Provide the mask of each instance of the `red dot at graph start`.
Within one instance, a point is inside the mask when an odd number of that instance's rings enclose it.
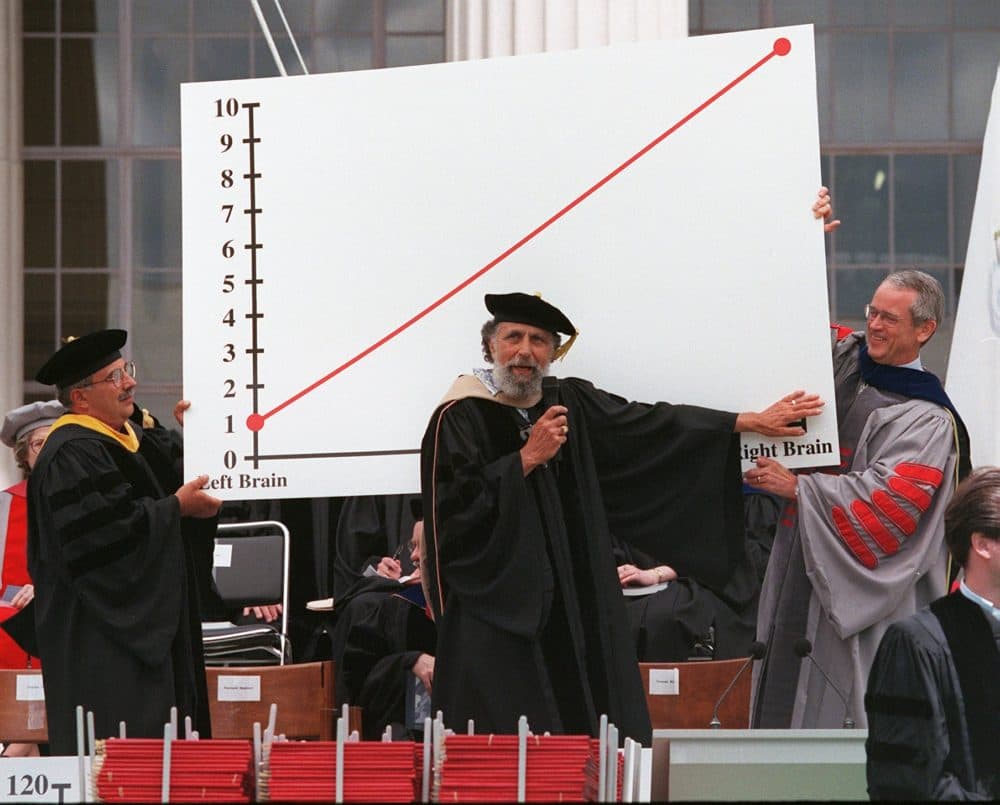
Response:
[[[265,418],[261,415],[257,413],[253,413],[247,417],[246,424],[249,430],[256,432],[260,431],[264,426],[265,422]]]
[[[783,37],[775,40],[773,47],[773,52],[779,56],[786,56],[791,50],[791,43],[789,39]]]

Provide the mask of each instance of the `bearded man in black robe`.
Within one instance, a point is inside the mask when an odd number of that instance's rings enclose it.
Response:
[[[563,312],[537,297],[519,293],[485,296],[492,318],[482,328],[484,358],[494,366],[458,378],[432,417],[422,443],[422,486],[427,555],[423,568],[439,632],[432,709],[443,711],[446,725],[464,730],[466,719],[474,719],[477,732],[513,733],[522,714],[533,731],[597,735],[600,714],[606,714],[622,733],[649,745],[650,723],[612,549],[611,534],[627,534],[630,543],[676,570],[722,589],[742,556],[743,512],[737,432],[752,430],[771,436],[803,434],[802,428],[786,424],[821,412],[821,400],[797,391],[760,413],[730,413],[689,406],[632,403],[576,378],[559,379],[543,399],[542,381],[552,360],[565,354],[577,332]],[[562,347],[559,333],[572,338]]]
[[[177,488],[168,442],[155,428],[133,427],[135,367],[120,356],[128,334],[121,330],[103,330],[72,341],[56,352],[35,376],[39,382],[58,386],[60,399],[70,412],[54,422],[29,482],[28,568],[35,582],[35,626],[44,679],[49,742],[54,755],[76,752],[75,708],[80,705],[94,714],[96,738],[118,735],[120,721],[126,721],[129,737],[159,737],[174,705],[181,719],[188,715],[203,737],[210,737],[197,591],[197,567],[182,530],[188,518],[206,519],[216,515],[221,502],[200,489],[208,479],[203,475]]]

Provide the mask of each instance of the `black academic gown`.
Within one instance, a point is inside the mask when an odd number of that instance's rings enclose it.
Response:
[[[1000,733],[1000,623],[960,593],[953,593],[888,628],[880,643],[869,677],[865,698],[869,729],[866,743],[868,793],[873,800],[997,800],[1000,796],[1000,765],[995,744]]]
[[[574,378],[559,382],[561,403],[567,406],[570,436],[558,459],[524,477],[519,453],[524,425],[515,408],[472,396],[443,404],[432,417],[422,445],[422,482],[427,551],[423,572],[427,573],[439,632],[432,707],[443,710],[447,726],[463,730],[467,718],[475,719],[477,732],[514,733],[519,715],[526,715],[532,731],[596,734],[603,713],[625,734],[648,745],[652,731],[611,547],[611,531],[630,534],[632,543],[652,554],[668,538],[678,572],[704,577],[723,586],[742,555],[742,499],[734,414],[684,406],[633,404]]]
[[[173,705],[177,707],[181,721],[189,715],[203,738],[210,734],[195,577],[195,559],[187,552],[177,498],[162,487],[152,467],[164,458],[157,441],[140,435],[140,452],[132,454],[113,439],[78,425],[64,425],[50,434],[29,481],[29,569],[35,584],[36,629],[45,687],[49,741],[54,755],[76,752],[75,708],[78,704],[93,712],[97,738],[118,735],[120,721],[126,721],[129,737],[160,737]]]
[[[412,669],[422,652],[434,656],[436,640],[435,627],[422,606],[392,592],[369,591],[354,597],[341,617],[346,626],[344,648],[336,668],[337,707],[347,703],[362,707],[362,737],[367,740],[378,740],[387,725],[394,725],[394,735],[404,735],[406,731],[406,691],[413,678]]]

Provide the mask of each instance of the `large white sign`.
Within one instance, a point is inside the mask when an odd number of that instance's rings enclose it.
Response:
[[[194,403],[185,418],[186,474],[210,473],[212,490],[222,498],[297,497],[417,491],[418,453],[427,419],[456,375],[482,364],[479,341],[484,292],[536,291],[565,311],[582,334],[555,374],[584,377],[629,399],[694,403],[730,410],[758,410],[797,387],[821,393],[831,404],[799,440],[744,439],[744,456],[770,454],[794,467],[838,462],[822,228],[809,211],[820,181],[812,27],[803,26],[591,50],[342,74],[183,85],[184,393]]]
[[[1000,465],[1000,70],[998,70],[984,139],[979,180],[947,373],[947,390],[969,431],[973,466]]]

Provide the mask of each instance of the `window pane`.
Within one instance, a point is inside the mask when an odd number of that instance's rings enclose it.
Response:
[[[884,156],[835,156],[835,186],[833,190],[837,213],[844,223],[837,231],[835,261],[839,263],[888,263],[888,158]]]
[[[312,18],[313,0],[282,0],[281,5],[287,23],[295,34],[308,33],[312,30]],[[273,33],[285,30],[279,14],[273,8],[272,4],[260,4]],[[255,17],[251,21],[251,27],[255,30],[259,30],[259,25]],[[322,5],[326,4],[328,0],[322,0]]]
[[[895,158],[895,249],[897,265],[939,263],[948,262],[948,181],[946,156],[901,155]]]
[[[71,336],[79,337],[93,331],[110,327],[118,323],[117,307],[119,298],[118,284],[114,276],[106,273],[84,273],[63,273],[61,279],[62,292],[61,301],[61,326],[60,338]]]
[[[758,0],[704,0],[704,30],[735,30],[755,28],[760,26],[759,4]]]
[[[887,0],[837,0],[833,3],[836,22],[841,25],[855,25],[859,26],[884,24],[888,22],[887,5]]]
[[[262,37],[257,37],[252,40],[253,77],[275,77],[280,75],[268,44]],[[275,43],[280,57],[285,65],[287,72],[289,66],[285,51],[284,43],[286,38],[282,37],[275,37]],[[304,49],[303,56],[313,72],[320,72],[313,64]],[[300,41],[300,49],[304,43]],[[292,53],[289,47],[288,52]]]
[[[187,2],[164,2],[164,0],[132,0],[132,10],[133,32],[138,33],[179,33],[188,31]]]
[[[180,163],[175,160],[136,160],[133,169],[133,191],[135,228],[133,232],[135,263],[136,267],[181,267],[181,204]]]
[[[133,78],[134,98],[133,126],[135,143],[141,145],[159,145],[178,146],[180,141],[179,84],[188,80],[188,41],[183,39],[139,39],[134,44],[135,57]]]
[[[374,4],[367,0],[326,0],[316,5],[316,31],[371,32],[373,28]]]
[[[386,13],[386,30],[392,32],[406,32],[410,31],[427,32],[444,31],[444,0],[387,0],[385,9]]]
[[[118,48],[117,41],[103,38],[93,39],[64,39],[61,44],[62,59],[61,80],[62,92],[61,139],[62,145],[109,145],[117,142],[117,126]]]
[[[32,377],[54,351],[56,345],[55,324],[55,277],[53,273],[42,273],[26,272],[24,278],[24,371],[26,377]]]
[[[977,191],[980,167],[980,155],[958,155],[953,158],[955,258],[957,262],[964,264],[970,232],[975,199]]]
[[[834,312],[834,321],[845,326],[863,327],[863,307],[870,302],[875,290],[887,273],[884,269],[841,269],[834,271],[836,306]]]
[[[774,23],[778,26],[804,24],[812,23],[816,25],[826,25],[829,21],[828,8],[826,0],[773,0]]]
[[[815,33],[815,44],[818,117],[820,138],[824,141],[832,137],[830,78],[830,36],[825,33]]]
[[[309,62],[315,72],[328,72],[367,69],[372,67],[372,40],[367,37],[317,37],[314,41]]]
[[[37,267],[52,267],[56,265],[55,249],[56,245],[55,216],[56,195],[55,190],[55,163],[50,161],[25,161],[24,167],[24,257],[26,266]]]
[[[62,265],[66,267],[96,267],[115,266],[118,262],[118,207],[119,191],[117,181],[118,170],[116,162],[88,161],[64,161],[62,165]]]
[[[444,60],[444,41],[442,36],[386,36],[386,67],[398,66],[436,63]]]
[[[43,145],[53,145],[55,141],[55,58],[54,39],[24,39],[22,60],[25,88],[23,95],[24,113],[24,141],[26,146]]]
[[[956,26],[963,27],[1000,27],[1000,4],[993,0],[954,0]]]
[[[116,32],[118,27],[118,3],[114,0],[62,0],[61,15],[61,30],[68,32],[97,33],[104,32]]]
[[[181,365],[181,271],[140,271],[135,275],[132,305],[133,319],[137,325],[130,334],[131,354],[140,367],[140,383],[145,382],[180,382],[182,376]]]
[[[896,25],[949,25],[950,19],[948,3],[937,0],[904,0],[904,2],[896,2],[894,8],[894,14]]]
[[[194,40],[195,56],[194,81],[203,81],[240,79],[248,77],[250,60],[249,49],[249,38],[209,38],[201,37]]]
[[[257,27],[258,23],[250,3],[244,0],[194,0],[193,11],[193,30],[198,33],[237,32],[249,32],[252,25]],[[272,19],[268,19],[272,31],[282,30],[279,16],[275,13]],[[273,8],[274,2],[259,2],[260,7],[264,10],[269,6]]]
[[[885,141],[889,136],[888,106],[889,102],[888,69],[888,37],[884,34],[846,34],[834,37],[832,44],[833,49],[834,127],[835,139],[858,142]]]
[[[905,140],[948,139],[947,33],[896,33],[895,40],[894,87],[893,108],[896,139]]]
[[[1000,37],[995,32],[955,33],[953,50],[954,66],[952,80],[954,99],[954,136],[959,139],[981,140],[984,134],[991,94],[996,77],[997,64],[1000,59]]]
[[[22,0],[22,22],[23,30],[27,32],[55,32],[55,5],[54,0]]]

